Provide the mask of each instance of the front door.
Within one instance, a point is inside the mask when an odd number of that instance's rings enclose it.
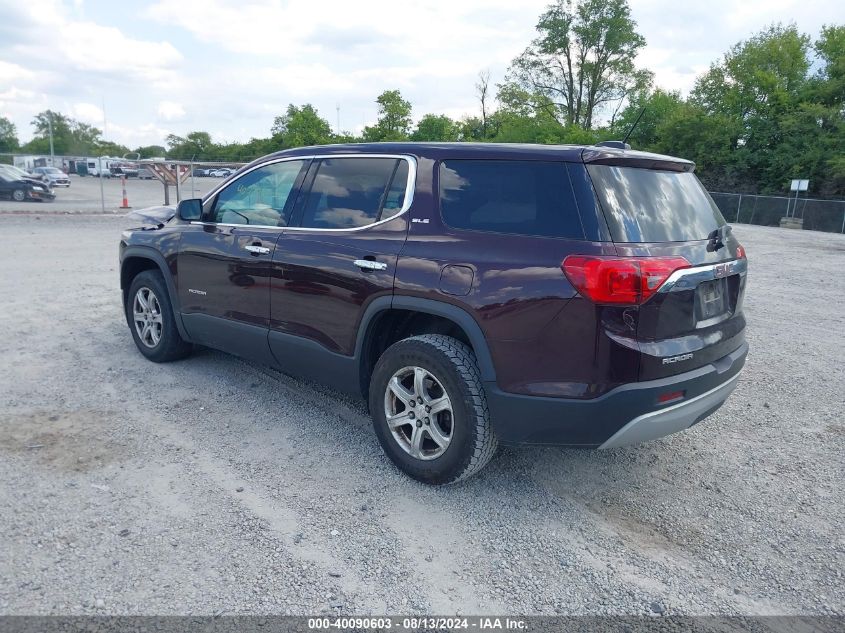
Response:
[[[181,237],[177,262],[177,283],[184,324],[193,341],[248,358],[273,364],[267,344],[270,312],[270,286],[271,264],[277,242],[289,219],[299,179],[308,162],[303,160],[288,160],[267,164],[251,170],[229,183],[210,199],[206,201],[203,221],[186,228]]]

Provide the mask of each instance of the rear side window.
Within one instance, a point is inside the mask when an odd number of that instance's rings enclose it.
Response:
[[[408,165],[406,160],[393,158],[331,158],[323,159],[319,164],[304,205],[302,227],[330,229],[342,229],[366,226],[397,213],[403,207],[408,179]]]
[[[447,160],[441,163],[439,175],[441,212],[444,222],[453,228],[502,233],[578,239],[584,239],[584,233],[564,163],[554,162],[490,160]]]
[[[651,170],[639,168],[602,165],[588,165],[588,170],[608,224],[613,242],[671,242],[707,239],[711,232],[726,223],[721,213],[694,173]]]

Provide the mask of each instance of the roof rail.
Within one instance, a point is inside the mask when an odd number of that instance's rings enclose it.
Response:
[[[627,143],[621,141],[611,140],[603,141],[595,144],[595,146],[600,147],[608,147],[625,150],[631,149],[631,146]]]

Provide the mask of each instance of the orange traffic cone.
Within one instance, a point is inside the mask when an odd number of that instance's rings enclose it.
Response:
[[[132,208],[128,205],[128,201],[126,187],[126,179],[125,175],[121,176],[122,190],[122,202],[121,209],[130,209]]]

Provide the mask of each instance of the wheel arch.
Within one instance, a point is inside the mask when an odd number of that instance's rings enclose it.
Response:
[[[374,357],[371,351],[374,347],[375,338],[380,333],[379,325],[385,323],[384,319],[390,315],[400,318],[412,318],[424,315],[436,318],[438,326],[442,327],[447,323],[452,325],[455,329],[451,334],[469,345],[475,354],[482,380],[486,382],[495,382],[496,378],[495,370],[488,344],[479,324],[466,310],[453,304],[427,298],[398,295],[376,298],[367,308],[359,326],[359,332],[357,337],[355,355],[358,360],[359,375],[362,394],[366,397],[372,370],[379,356]],[[411,330],[410,335],[421,333]],[[424,333],[439,333],[436,331]]]
[[[120,282],[124,308],[128,299],[128,292],[134,278],[143,271],[150,270],[157,270],[161,273],[166,285],[176,324],[180,335],[184,340],[189,341],[189,337],[182,321],[180,306],[175,284],[164,256],[159,252],[151,248],[143,246],[126,246],[121,253]]]

